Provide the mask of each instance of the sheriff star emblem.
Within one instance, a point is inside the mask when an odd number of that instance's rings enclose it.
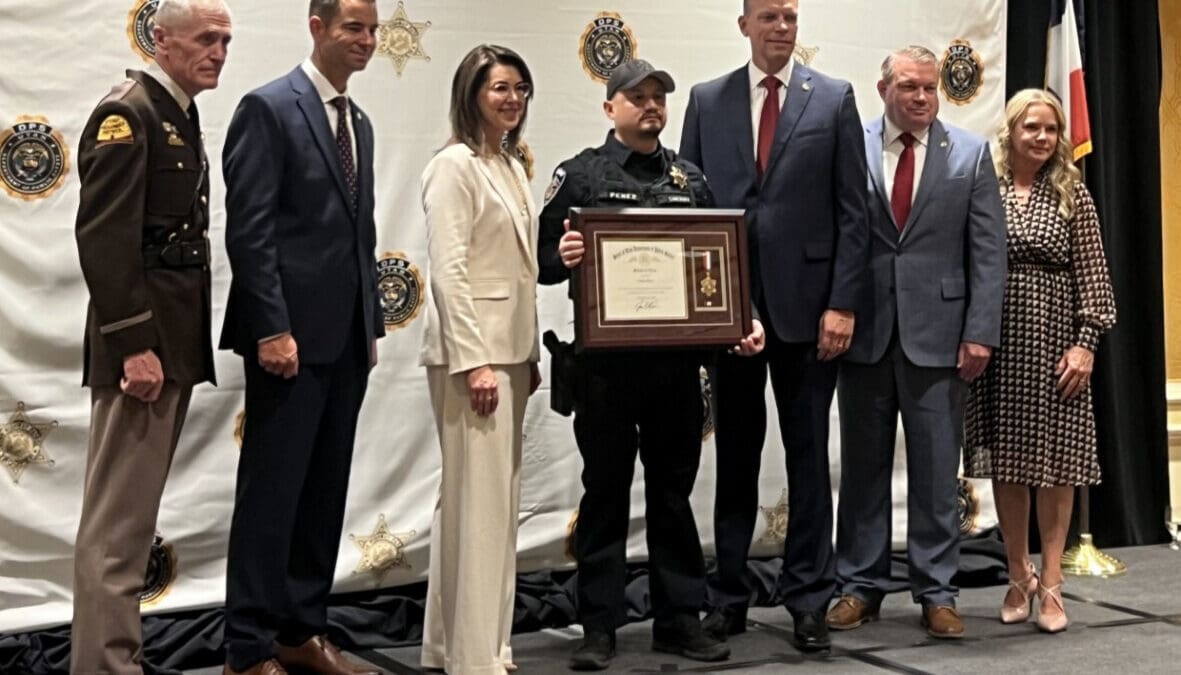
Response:
[[[688,180],[687,175],[680,166],[673,164],[670,168],[670,177],[673,183],[680,189],[686,189],[688,185]]]
[[[796,62],[806,66],[811,64],[820,50],[818,46],[811,47],[803,45],[797,43],[794,48],[792,55]]]
[[[25,414],[25,406],[23,402],[18,402],[16,411],[11,416],[8,423],[0,427],[0,462],[8,471],[14,483],[18,484],[26,468],[31,464],[41,464],[52,466],[55,462],[45,453],[43,442],[48,433],[58,425],[58,421],[44,422],[31,421]]]
[[[411,22],[405,11],[404,3],[400,0],[392,18],[379,24],[377,35],[377,54],[388,56],[393,62],[397,74],[400,78],[407,62],[412,58],[418,58],[429,62],[430,58],[422,48],[422,35],[431,25],[431,21],[421,22]]]
[[[353,573],[357,574],[367,572],[373,574],[379,584],[383,581],[385,575],[395,567],[412,568],[405,556],[403,550],[406,545],[416,534],[414,530],[404,533],[392,533],[386,523],[384,514],[379,514],[377,526],[369,536],[359,536],[350,534],[350,538],[362,554],[362,559]]]
[[[782,492],[777,503],[771,507],[760,506],[759,510],[767,521],[767,530],[760,539],[761,543],[780,546],[786,541],[788,518],[788,496],[785,488]]]

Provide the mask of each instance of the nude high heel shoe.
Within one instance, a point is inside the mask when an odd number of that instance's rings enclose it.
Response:
[[[1034,597],[1040,589],[1039,579],[1031,562],[1027,569],[1027,576],[1022,580],[1010,580],[1009,585],[1021,598],[1021,604],[1017,606],[1011,606],[1003,601],[1000,615],[1000,619],[1003,624],[1013,624],[1026,621],[1030,617]]]
[[[1061,593],[1061,583],[1051,587],[1039,586],[1037,593],[1039,602],[1039,609],[1036,621],[1037,627],[1042,631],[1048,633],[1057,633],[1066,630],[1069,624],[1065,611]],[[1048,607],[1057,609],[1058,613],[1048,616],[1044,612]]]

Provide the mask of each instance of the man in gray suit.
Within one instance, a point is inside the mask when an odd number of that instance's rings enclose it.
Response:
[[[901,412],[907,449],[909,578],[913,599],[922,605],[923,624],[934,638],[961,638],[965,628],[955,608],[956,589],[951,582],[958,565],[957,475],[962,434],[963,403],[967,384],[982,373],[999,339],[1006,269],[1006,232],[1002,205],[987,140],[938,121],[938,60],[927,48],[909,46],[885,58],[878,90],[885,104],[885,114],[864,128],[870,193],[872,284],[838,380],[842,457],[837,544],[837,573],[842,595],[826,617],[833,630],[848,630],[875,619],[890,574],[891,482],[897,415]]]
[[[784,448],[788,488],[788,532],[777,593],[792,616],[796,645],[806,652],[830,648],[824,613],[836,589],[831,539],[833,521],[828,458],[828,422],[840,355],[848,348],[868,277],[868,230],[865,189],[867,179],[862,130],[851,86],[792,60],[798,26],[798,0],[745,0],[737,26],[751,44],[751,60],[740,68],[692,88],[681,135],[681,155],[704,171],[719,207],[745,209],[751,264],[752,303],[766,330],[766,348],[759,356],[720,355],[713,377],[716,421],[717,473],[714,524],[718,571],[709,581],[709,600],[714,609],[702,626],[719,639],[745,631],[750,588],[746,562],[758,514],[758,480],[766,426],[765,388],[770,375]]]

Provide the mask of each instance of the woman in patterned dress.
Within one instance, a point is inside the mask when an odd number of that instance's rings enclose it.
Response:
[[[967,476],[991,478],[1011,581],[1000,612],[1003,623],[1017,623],[1029,619],[1035,594],[1038,599],[1037,626],[1053,634],[1068,626],[1061,595],[1061,561],[1073,504],[1074,486],[1097,484],[1100,479],[1094,417],[1089,383],[1097,341],[1115,323],[1115,306],[1094,203],[1075,166],[1062,108],[1055,97],[1044,90],[1028,89],[1016,93],[1006,106],[1006,123],[999,135],[996,162],[1006,214],[1009,259],[1001,342],[984,375],[972,385],[966,412],[965,465]],[[1042,570],[1039,578],[1029,554],[1028,535],[1031,489],[1037,489],[1037,515],[1042,547]]]

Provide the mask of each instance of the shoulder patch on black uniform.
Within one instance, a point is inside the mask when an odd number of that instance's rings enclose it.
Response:
[[[105,117],[101,123],[96,137],[96,141],[103,144],[110,143],[132,143],[134,140],[134,135],[131,127],[127,119],[121,115],[116,114],[112,114]]]
[[[560,190],[566,179],[567,175],[566,171],[559,166],[554,172],[552,179],[544,194],[544,202],[543,207],[549,203],[556,195]]]

